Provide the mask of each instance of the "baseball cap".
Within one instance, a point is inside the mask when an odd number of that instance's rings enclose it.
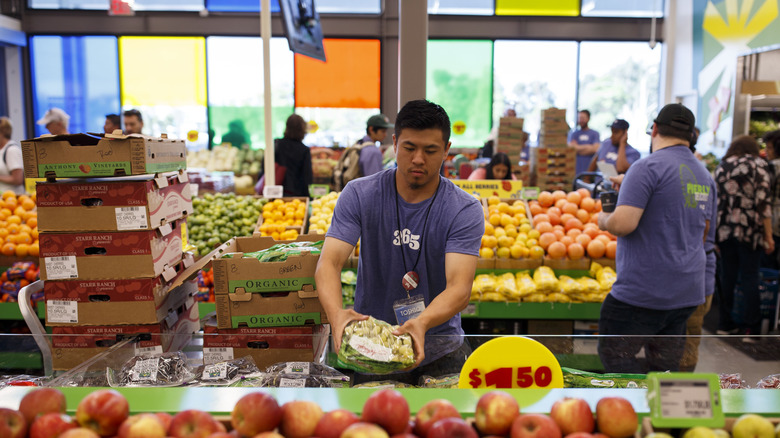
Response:
[[[371,127],[382,128],[392,128],[395,126],[389,122],[389,118],[383,114],[379,113],[381,114],[374,115],[369,118],[367,122],[367,126]]]
[[[628,130],[629,128],[629,124],[626,120],[622,119],[617,119],[613,121],[611,125],[608,125],[609,128],[620,130]]]
[[[695,125],[695,117],[689,109],[683,105],[678,103],[673,103],[663,107],[654,121],[655,123],[665,125],[688,132],[693,132]]]
[[[37,125],[42,125],[44,126],[52,122],[58,121],[62,123],[67,126],[70,118],[71,117],[60,108],[53,107],[46,112],[42,118],[37,121]]]

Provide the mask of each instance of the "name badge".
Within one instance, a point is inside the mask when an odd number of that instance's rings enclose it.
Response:
[[[407,321],[415,318],[421,314],[425,309],[424,297],[421,295],[415,295],[408,298],[395,301],[393,307],[398,325],[402,325]]]

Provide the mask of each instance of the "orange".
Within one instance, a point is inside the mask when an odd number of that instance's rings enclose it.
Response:
[[[583,233],[576,236],[575,238],[575,242],[578,243],[583,246],[583,248],[587,247],[588,244],[592,239],[589,235],[583,232]]]
[[[575,228],[580,230],[584,227],[582,223],[579,219],[575,218],[570,218],[572,219],[567,220],[564,225],[565,226],[565,230],[568,231]]]
[[[11,223],[7,225],[6,229],[8,230],[9,234],[15,234],[19,233],[20,230],[20,226],[16,223]]]
[[[551,208],[547,213],[548,216],[551,224],[553,225],[557,225],[561,223],[560,215],[553,212],[550,212]]]
[[[566,235],[573,238],[574,239],[582,233],[582,231],[578,228],[569,228],[571,229],[567,230]]]
[[[544,250],[542,247],[538,246],[532,246],[529,250],[529,257],[533,259],[539,259],[543,258],[544,254]]]
[[[598,201],[597,199],[595,203],[594,210],[596,212],[601,212],[602,210],[602,206],[600,198]]]
[[[585,198],[583,198],[580,205],[581,208],[588,212],[593,212],[595,208],[595,203],[597,202],[593,199],[589,197]]]
[[[555,207],[560,209],[569,201],[564,198],[560,199],[555,202]]]
[[[9,234],[8,230],[5,228],[0,228],[0,240],[5,240],[5,239]]]
[[[574,215],[578,212],[578,208],[577,204],[573,203],[567,201],[563,206],[561,209],[564,214],[569,214]]]
[[[588,255],[592,258],[600,258],[604,256],[606,249],[606,247],[604,243],[597,239],[593,239],[587,246],[587,251]]]
[[[19,206],[15,208],[13,213],[21,218],[26,212],[26,211],[23,207]]]
[[[29,226],[31,228],[36,228],[37,226],[37,217],[31,217],[25,221],[25,224]]]
[[[32,238],[36,241],[38,240],[39,236],[38,228],[36,227],[37,228],[33,228],[30,234]]]
[[[565,257],[567,253],[567,248],[563,243],[559,242],[554,242],[547,248],[547,252],[550,257],[554,259],[559,259]]]
[[[580,193],[581,197],[583,200],[589,198],[591,198],[591,192],[584,188],[581,188],[576,191],[579,193]]]
[[[10,256],[15,255],[16,249],[16,248],[15,244],[8,242],[10,243],[5,243],[0,250],[4,256],[5,255]]]
[[[590,213],[583,209],[579,209],[576,213],[575,215],[583,224],[588,222],[589,221],[591,217]]]
[[[541,233],[544,234],[544,233],[548,233],[553,231],[553,225],[548,222],[541,222],[536,225],[535,229]]]
[[[29,225],[23,224],[21,226],[20,224],[19,232],[21,233],[25,233],[30,234],[32,230],[32,229]]]
[[[554,206],[547,209],[547,214],[554,214],[558,216],[560,216],[562,213],[561,209],[557,207]]]
[[[606,245],[606,249],[605,253],[606,257],[611,259],[615,259],[616,257],[617,242],[615,241],[611,241]]]
[[[560,190],[557,190],[552,193],[553,198],[556,202],[560,200],[560,199],[564,199],[566,198],[566,194],[564,191]]]
[[[4,220],[5,219],[12,215],[13,213],[10,209],[6,208],[2,208],[1,210],[0,208],[0,218],[1,216]]]
[[[595,238],[595,240],[601,240],[604,245],[608,244],[611,240],[607,235],[602,232],[600,235]]]
[[[12,215],[5,219],[7,220],[8,224],[14,224],[18,225],[22,223],[22,219],[18,216],[16,215]]]
[[[7,190],[2,193],[2,199],[5,200],[6,200],[11,197],[16,198],[16,193],[10,190]]]
[[[547,250],[550,245],[558,240],[557,236],[554,233],[550,232],[546,232],[542,234],[541,235],[538,240],[539,244],[543,249]]]
[[[559,239],[559,241],[562,243],[568,248],[568,246],[574,243],[574,238],[573,238],[569,236],[564,236]]]
[[[561,223],[565,228],[565,224],[571,219],[575,219],[575,217],[571,214],[567,213],[563,213],[565,214],[561,215]]]
[[[29,248],[28,252],[30,256],[34,256],[35,257],[39,256],[39,245],[37,241],[29,246]]]
[[[548,215],[543,213],[542,213],[535,215],[533,218],[534,224],[537,224],[543,222],[550,222],[550,219]]]
[[[15,249],[15,253],[17,257],[24,257],[28,255],[29,251],[29,245],[25,243],[21,243],[17,245]]]
[[[5,206],[10,209],[13,210],[18,206],[18,203],[15,197],[11,198],[9,198],[5,199]]]
[[[31,241],[33,240],[29,234],[25,232],[20,232],[20,233],[16,235],[17,250],[18,250],[18,246],[22,244],[26,244],[28,245],[33,242]]]
[[[585,254],[585,250],[581,244],[577,243],[572,243],[574,244],[569,245],[567,252],[568,252],[569,259],[574,260],[578,260],[582,258]]]
[[[597,227],[590,227],[586,226],[582,231],[592,239],[594,239],[599,235],[599,231]]]
[[[576,192],[571,192],[567,194],[567,197],[566,197],[568,201],[579,206],[580,202],[581,202],[582,198],[581,194],[579,192],[575,191]]]
[[[545,207],[549,207],[553,205],[554,199],[551,193],[547,191],[543,191],[539,194],[538,199],[538,201],[541,206]]]
[[[542,213],[542,207],[537,203],[535,204],[530,204],[529,206],[529,210],[532,216],[535,216]]]

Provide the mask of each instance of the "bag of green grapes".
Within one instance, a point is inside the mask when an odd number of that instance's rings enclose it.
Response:
[[[411,336],[407,334],[397,336],[392,334],[399,326],[393,326],[383,321],[370,317],[365,320],[351,322],[345,329],[337,358],[337,364],[341,367],[364,373],[385,374],[409,368],[415,363]]]

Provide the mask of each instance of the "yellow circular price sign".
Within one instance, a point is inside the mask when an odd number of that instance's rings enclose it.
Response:
[[[307,124],[307,132],[312,134],[317,132],[319,127],[316,121],[312,120],[309,120]]]
[[[459,121],[455,121],[452,125],[452,129],[453,133],[457,135],[461,135],[465,132],[466,128],[466,125],[464,121],[458,120]]]
[[[560,365],[552,352],[542,344],[530,338],[513,336],[508,336],[490,340],[476,349],[467,360],[461,371],[458,388],[494,388],[499,389],[522,388],[540,388],[544,389],[563,388],[563,376]]]
[[[188,141],[192,142],[196,142],[198,140],[199,136],[199,132],[196,130],[191,130],[187,132],[187,137]]]

